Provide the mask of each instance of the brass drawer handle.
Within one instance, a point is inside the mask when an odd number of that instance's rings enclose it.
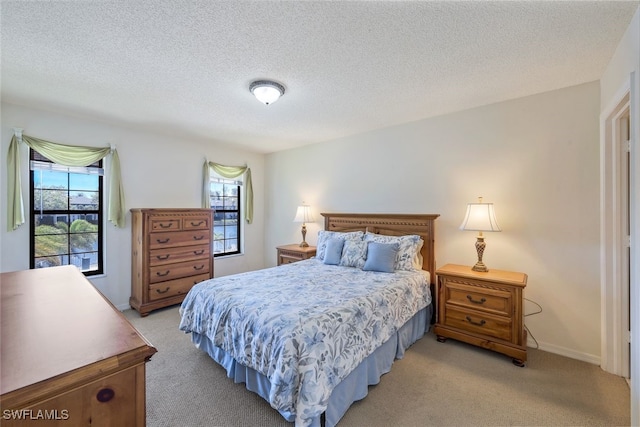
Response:
[[[191,226],[199,226],[203,224],[204,222],[205,221],[200,221],[197,223],[191,222]]]
[[[486,300],[483,296],[480,300],[474,300],[471,295],[466,295],[467,299],[472,303],[477,304],[483,304],[487,301]]]
[[[202,270],[204,267],[204,265],[202,265],[198,267],[196,266],[192,267],[196,270]]]
[[[171,228],[172,224],[171,223],[165,224],[161,223],[158,225],[162,228]]]
[[[163,294],[169,291],[170,287],[166,287],[166,289],[164,290],[156,289],[156,292],[160,294]]]
[[[162,277],[167,276],[170,272],[170,270],[167,270],[167,271],[163,273],[157,272],[156,271],[156,275]]]
[[[194,240],[201,240],[206,236],[193,236]]]
[[[115,392],[110,388],[104,388],[100,390],[99,390],[96,396],[96,398],[99,402],[104,403],[108,402],[115,396]]]
[[[159,243],[161,244],[168,243],[170,240],[170,238],[165,238],[167,239],[156,239],[158,244]]]
[[[192,252],[196,255],[200,255],[204,253],[204,248],[203,250],[195,251]]]
[[[480,322],[473,321],[470,316],[466,316],[466,320],[470,323],[477,326],[484,326],[486,322],[484,319],[480,320]]]
[[[166,260],[170,258],[170,254],[166,254],[168,255],[161,256],[157,255],[156,258],[159,260]]]

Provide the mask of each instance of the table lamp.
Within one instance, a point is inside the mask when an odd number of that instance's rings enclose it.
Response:
[[[488,269],[482,260],[483,255],[486,245],[484,241],[484,237],[482,233],[485,231],[497,232],[501,231],[497,223],[493,203],[483,203],[480,196],[478,203],[469,203],[467,209],[465,217],[459,229],[469,231],[479,231],[475,245],[477,251],[478,261],[472,268],[473,271],[483,272],[487,272]]]
[[[294,217],[294,222],[301,222],[302,224],[301,233],[302,231],[302,241],[299,246],[302,247],[307,247],[310,245],[305,241],[306,235],[306,222],[313,222],[314,219],[311,213],[311,209],[309,205],[305,205],[303,201],[303,205],[298,206],[295,218]]]

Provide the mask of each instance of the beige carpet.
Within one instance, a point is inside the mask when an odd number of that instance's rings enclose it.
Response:
[[[508,357],[451,340],[440,344],[432,334],[428,334],[407,351],[404,359],[395,362],[391,372],[383,376],[379,384],[369,388],[369,395],[361,401],[354,403],[337,427],[382,426],[406,427],[417,426],[625,426],[630,424],[630,393],[625,379],[604,372],[597,366],[530,348],[527,368],[517,368]],[[144,319],[131,309],[124,312],[127,318],[159,350],[147,365],[147,422],[149,427],[179,426],[242,427],[291,426],[261,398],[245,389],[244,384],[234,384],[222,368],[190,343],[190,336],[178,331],[179,315],[176,306],[153,312]]]

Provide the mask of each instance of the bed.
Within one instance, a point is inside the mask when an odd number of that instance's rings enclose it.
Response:
[[[402,358],[406,349],[428,331],[433,316],[432,301],[435,265],[434,248],[434,222],[438,214],[344,214],[324,213],[324,230],[318,233],[318,255],[311,259],[261,270],[213,279],[194,285],[180,307],[180,330],[191,334],[191,341],[226,369],[228,376],[262,397],[288,421],[299,427],[335,426],[352,403],[365,397],[369,386],[378,383],[383,374],[389,372],[395,359]]]

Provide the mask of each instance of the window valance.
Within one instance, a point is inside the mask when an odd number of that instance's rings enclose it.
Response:
[[[251,174],[250,168],[246,166],[228,166],[206,161],[203,166],[203,181],[202,208],[211,208],[210,195],[210,171],[212,170],[219,175],[225,178],[232,179],[244,174],[244,202],[245,206],[244,213],[245,219],[247,223],[251,224],[253,220],[253,192]]]
[[[56,163],[65,166],[87,166],[98,161],[111,154],[109,177],[108,210],[108,215],[107,219],[115,225],[121,228],[125,226],[125,206],[124,193],[121,181],[120,161],[116,149],[111,147],[101,148],[65,145],[27,136],[16,132],[11,141],[8,152],[7,166],[8,178],[8,231],[13,231],[25,222],[23,201],[21,187],[20,158],[19,143],[23,142],[32,149]]]

